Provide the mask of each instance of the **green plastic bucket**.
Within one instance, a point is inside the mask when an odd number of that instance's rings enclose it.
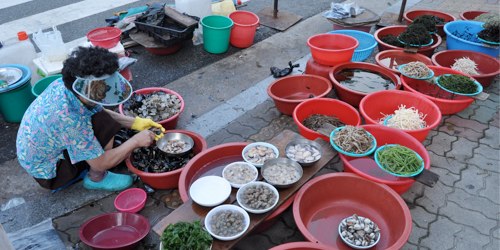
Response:
[[[60,74],[55,74],[57,75],[48,76],[44,78],[41,79],[33,85],[32,90],[32,94],[36,97],[38,97],[53,81],[57,79],[62,77],[62,75]]]
[[[19,123],[22,119],[25,112],[35,98],[31,90],[31,72],[28,67],[21,65],[13,64],[8,65],[0,65],[0,67],[14,67],[18,68],[22,70],[23,74],[22,78],[17,82],[6,88],[0,89],[0,113],[2,113],[3,117],[6,122]]]
[[[219,54],[223,53],[227,51],[229,47],[229,43],[230,39],[231,29],[234,23],[231,19],[225,16],[212,15],[204,17],[201,21],[201,24],[203,28],[203,36],[204,48],[207,52],[215,54]]]

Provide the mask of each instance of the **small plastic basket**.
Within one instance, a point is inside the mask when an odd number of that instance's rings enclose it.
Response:
[[[366,60],[373,52],[374,49],[378,44],[374,36],[366,32],[355,30],[334,30],[327,33],[334,34],[342,34],[350,36],[355,38],[359,42],[359,46],[356,48],[352,57],[352,61],[358,62]]]
[[[330,135],[330,143],[332,147],[340,153],[348,156],[355,157],[362,157],[367,156],[371,154],[375,151],[377,147],[377,143],[376,139],[372,134],[367,131],[365,132],[373,139],[372,142],[372,147],[364,153],[360,154],[349,152],[343,150],[338,146],[336,144],[333,139],[335,135],[335,133],[345,128],[345,126],[341,126],[343,127],[339,127],[333,130]]]
[[[388,144],[378,148],[375,152],[374,157],[375,161],[379,167],[379,168],[388,173],[394,176],[401,177],[412,177],[417,175],[421,173],[424,169],[424,161],[420,155],[416,152],[413,150],[412,150],[415,154],[420,160],[421,161],[421,165],[418,170],[412,173],[404,175],[403,174],[399,174],[389,171],[383,167],[379,160],[378,155],[379,152],[385,148],[387,148],[397,146],[401,146],[397,144]]]

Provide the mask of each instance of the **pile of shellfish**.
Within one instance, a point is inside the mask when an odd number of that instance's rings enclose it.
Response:
[[[181,106],[181,100],[175,95],[160,91],[155,93],[147,94],[140,94],[134,93],[130,99],[123,104],[123,111],[125,115],[134,117],[139,116],[139,117],[152,119],[154,121],[159,121],[167,119],[171,117],[180,112]]]
[[[343,220],[340,225],[340,233],[343,240],[353,245],[365,247],[372,246],[376,243],[380,236],[380,230],[374,222],[367,218],[355,214]]]

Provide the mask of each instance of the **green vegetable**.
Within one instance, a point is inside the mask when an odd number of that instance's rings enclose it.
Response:
[[[426,29],[430,32],[436,32],[436,17],[432,15],[422,15],[420,16],[419,16],[413,20],[413,23],[419,23],[425,26]],[[441,20],[445,21],[442,19],[441,19]]]
[[[377,152],[377,157],[381,167],[390,172],[395,174],[402,175],[410,175],[414,174],[420,170],[422,163],[422,159],[418,158],[416,153],[410,149],[406,147],[399,145],[393,146],[387,146]]]
[[[471,94],[477,92],[477,86],[474,82],[473,80],[468,77],[460,75],[452,74],[448,75],[444,75],[439,78],[439,83],[440,85],[448,90],[459,93],[467,94]]]
[[[211,245],[213,240],[211,236],[201,225],[200,221],[196,221],[191,223],[185,222],[180,222],[173,224],[168,225],[161,236],[161,240],[163,244],[163,249],[168,250],[205,250],[209,249]]]
[[[409,46],[413,45],[418,46],[424,45],[430,43],[432,39],[432,37],[429,33],[424,25],[419,23],[411,23],[405,30],[405,31],[400,34],[398,38],[402,42]]]

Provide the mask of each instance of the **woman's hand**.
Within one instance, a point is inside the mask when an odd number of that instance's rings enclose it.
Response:
[[[140,131],[146,130],[152,128],[152,127],[160,129],[163,132],[161,133],[165,132],[165,129],[159,124],[150,119],[136,117],[133,122],[131,129],[135,130]]]
[[[155,139],[155,135],[152,131],[146,130],[144,130],[134,135],[131,139],[129,139],[134,141],[136,146],[139,147],[147,147],[151,145],[154,141]]]

